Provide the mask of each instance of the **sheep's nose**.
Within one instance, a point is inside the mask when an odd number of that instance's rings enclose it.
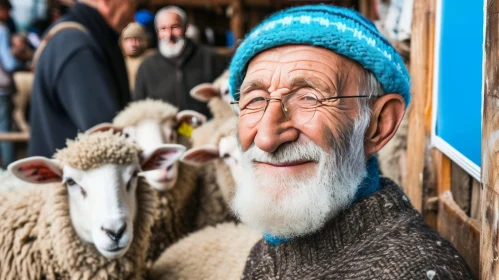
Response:
[[[126,223],[124,223],[118,230],[106,229],[108,228],[101,227],[101,230],[105,232],[106,234],[112,241],[117,242],[120,240],[124,233],[126,229]]]

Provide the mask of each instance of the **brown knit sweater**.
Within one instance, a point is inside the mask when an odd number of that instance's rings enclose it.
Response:
[[[389,179],[381,178],[382,189],[371,196],[355,204],[331,221],[320,231],[304,237],[296,238],[288,242],[275,246],[268,244],[265,240],[261,240],[254,246],[246,263],[242,279],[424,279],[429,280],[446,279],[474,279],[471,272],[463,259],[450,243],[426,225],[422,217],[412,206],[401,190]]]

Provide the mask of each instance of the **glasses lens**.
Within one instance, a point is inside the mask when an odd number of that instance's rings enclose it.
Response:
[[[240,120],[247,125],[254,125],[260,121],[263,116],[265,109],[267,105],[267,100],[263,97],[256,97],[246,101],[247,100],[240,101],[240,105],[239,108],[241,108],[240,116]]]
[[[300,125],[304,124],[311,120],[314,116],[317,108],[321,104],[316,96],[312,93],[303,93],[297,92],[297,93],[290,95],[285,99],[283,97],[283,101],[287,110],[285,110],[288,116],[295,124]]]

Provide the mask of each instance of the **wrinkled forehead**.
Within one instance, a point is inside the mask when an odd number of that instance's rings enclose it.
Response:
[[[129,181],[133,174],[140,169],[138,160],[128,164],[110,164],[110,163],[88,170],[84,170],[68,166],[63,166],[63,180],[70,178],[74,180],[79,184],[86,186],[110,186],[108,187],[118,186]]]
[[[257,55],[250,61],[242,84],[240,88],[242,94],[247,86],[255,87],[255,84],[263,84],[267,85],[277,81],[281,86],[289,88],[302,86],[310,82],[312,86],[325,91],[331,89],[337,88],[341,82],[345,82],[349,80],[356,83],[360,82],[360,78],[364,71],[362,66],[354,61],[325,48],[306,45],[287,45],[269,49],[262,52]]]

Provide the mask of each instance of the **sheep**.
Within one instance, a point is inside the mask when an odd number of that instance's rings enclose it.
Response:
[[[113,119],[113,124],[107,123],[100,124],[88,130],[86,133],[92,133],[96,131],[105,131],[111,129],[124,134],[129,141],[137,144],[146,151],[158,145],[169,143],[178,143],[186,146],[190,146],[188,138],[190,136],[188,130],[185,136],[176,134],[176,128],[182,125],[197,127],[206,121],[206,117],[194,111],[186,110],[179,112],[176,107],[160,100],[145,99],[131,103]],[[165,169],[152,171],[145,174],[146,178],[151,186],[160,191],[166,191],[172,189],[176,184],[175,179],[178,175],[178,167],[176,162],[174,166],[166,167]]]
[[[57,151],[52,160],[44,157],[33,157],[13,162],[8,168],[16,177],[33,184],[49,184],[44,187],[38,186],[19,192],[15,191],[0,193],[0,275],[0,279],[142,279],[145,274],[145,257],[149,245],[150,231],[156,213],[157,201],[152,189],[142,177],[140,172],[153,170],[178,159],[178,145],[163,145],[153,150],[147,155],[143,154],[138,146],[127,142],[125,138],[110,131],[91,134],[79,134],[75,140],[68,140],[65,148]]]
[[[211,279],[215,280],[222,279],[240,279],[243,273],[247,258],[252,248],[262,237],[260,233],[242,224],[228,223],[223,223],[215,226],[211,226],[194,233],[183,239],[166,250],[148,272],[147,278],[160,280],[173,279]]]
[[[198,229],[208,225],[214,225],[221,222],[235,220],[227,205],[234,187],[233,179],[230,172],[240,158],[237,148],[237,142],[235,137],[230,134],[235,124],[236,115],[228,103],[232,99],[228,99],[228,73],[226,70],[213,84],[202,84],[197,86],[192,89],[190,94],[196,99],[207,103],[214,117],[204,124],[193,131],[191,140],[193,148],[185,155],[182,161],[190,165],[199,166],[209,162],[219,157],[219,152],[223,151],[224,161],[230,165],[226,165],[221,161],[214,161],[213,164],[204,165],[200,170],[201,186],[199,192],[199,212],[196,223]],[[222,145],[222,150],[218,150],[222,139],[226,144]],[[223,147],[228,147],[231,152],[225,152]]]
[[[159,201],[157,209],[158,213],[151,231],[150,247],[147,256],[147,265],[150,266],[166,248],[178,240],[196,229],[194,222],[197,211],[196,195],[197,187],[197,171],[195,167],[173,162],[168,166],[162,169],[145,173],[146,179],[155,190]],[[192,124],[201,124],[206,118],[202,115],[193,111],[186,111],[178,112],[177,108],[163,101],[147,99],[132,103],[115,117],[112,124],[101,124],[91,129],[86,133],[93,133],[97,131],[113,130],[124,135],[129,141],[137,144],[146,152],[156,145],[175,142],[185,143],[189,140],[182,136],[177,137],[175,129],[179,123],[188,122]]]
[[[216,185],[221,192],[225,204],[229,203],[234,193],[236,183],[234,179],[239,178],[238,174],[242,174],[243,170],[240,164],[242,156],[235,134],[235,130],[237,123],[237,117],[233,116],[220,124],[217,130],[213,132],[208,144],[192,148],[184,153],[180,161],[190,165],[197,166],[212,163],[214,172],[209,174],[215,174]]]

